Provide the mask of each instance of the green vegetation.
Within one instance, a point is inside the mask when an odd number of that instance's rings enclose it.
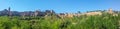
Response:
[[[38,17],[40,16],[36,17],[28,17],[24,18],[16,16],[14,16],[11,18],[10,18],[7,16],[0,16],[0,29],[119,29],[119,26],[120,14],[117,16],[113,16],[109,14],[105,14],[101,15],[89,16],[82,15],[84,16],[77,17],[67,18],[58,18],[55,16],[54,15],[45,17]]]

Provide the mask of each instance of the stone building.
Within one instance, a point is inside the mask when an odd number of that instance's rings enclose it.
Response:
[[[39,12],[39,10],[36,10],[34,14],[34,16],[38,16]]]
[[[108,8],[108,13],[110,14],[114,14],[113,10],[112,9],[111,7],[109,10]]]
[[[119,15],[114,12],[113,11],[111,7],[109,10],[108,8],[108,13],[114,15],[112,16],[117,16]]]
[[[86,13],[84,14],[88,16],[93,15],[102,15],[102,13],[100,12],[88,12],[90,13]]]

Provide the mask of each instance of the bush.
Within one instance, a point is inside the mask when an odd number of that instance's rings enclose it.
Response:
[[[28,17],[31,19],[27,20],[22,18],[23,17],[13,16],[11,20],[8,16],[0,16],[0,29],[120,29],[118,28],[119,26],[120,14],[117,16],[113,16],[109,14],[103,14],[105,15],[97,16],[98,15],[94,16],[85,16],[85,15],[78,17],[68,18],[64,18],[60,19],[62,18],[58,18],[54,15],[45,17]]]

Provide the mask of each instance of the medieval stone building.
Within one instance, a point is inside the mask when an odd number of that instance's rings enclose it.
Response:
[[[119,15],[114,12],[113,11],[111,7],[109,10],[108,8],[108,13],[114,15],[112,16],[117,16]]]
[[[34,12],[34,16],[38,16],[39,12],[39,10],[37,10]]]
[[[100,12],[88,12],[90,13],[86,13],[84,14],[88,16],[93,15],[102,15],[102,13]]]
[[[108,8],[108,13],[111,14],[113,14],[114,13],[111,7],[109,10]]]

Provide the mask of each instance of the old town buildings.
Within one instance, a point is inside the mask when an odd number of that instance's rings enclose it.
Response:
[[[60,13],[56,14],[53,10],[49,10],[41,11],[39,9],[35,11],[27,11],[21,12],[15,11],[11,11],[11,10],[10,6],[8,9],[3,9],[5,10],[0,11],[0,16],[24,16],[22,17],[27,16],[36,16],[34,17],[39,16],[50,16],[54,14],[62,18],[66,17],[70,18],[71,17],[78,16],[78,17],[82,15],[88,15],[86,16],[97,15],[102,15],[102,11],[96,11],[84,13],[79,13],[81,12],[75,13]],[[109,9],[108,9],[107,13],[114,15],[112,16],[117,16],[116,12],[115,14],[114,12],[111,8]]]

